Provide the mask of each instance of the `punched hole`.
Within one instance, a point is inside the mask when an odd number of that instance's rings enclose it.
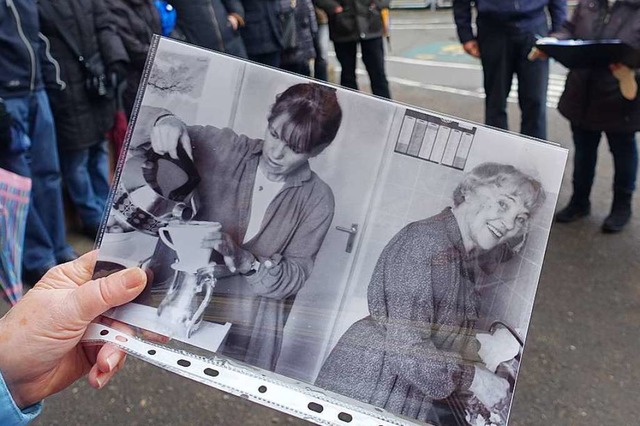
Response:
[[[266,393],[267,391],[267,387],[263,385],[259,387],[258,390],[261,393]]]
[[[150,351],[149,349],[147,353],[150,355],[154,355],[156,354],[156,350],[151,349]]]
[[[352,417],[350,414],[343,412],[342,412],[338,414],[338,419],[344,422],[348,423],[352,421]]]
[[[183,367],[189,367],[191,364],[191,362],[187,360],[183,359],[181,359],[177,361],[177,364]]]
[[[212,377],[215,377],[219,375],[219,373],[217,370],[209,368],[206,368],[204,371],[205,374]]]
[[[101,330],[100,333],[101,336],[105,336],[109,334],[109,331],[107,330]]]
[[[324,408],[322,405],[314,402],[310,402],[308,405],[309,410],[319,413],[322,413]]]
[[[128,338],[124,337],[126,336],[118,335],[115,339],[120,342],[124,342],[122,343],[128,342]]]

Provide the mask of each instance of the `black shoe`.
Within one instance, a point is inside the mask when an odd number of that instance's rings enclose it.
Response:
[[[615,233],[620,232],[629,221],[631,217],[631,193],[615,193],[611,211],[603,223],[602,228],[602,232],[607,233]]]
[[[579,204],[571,202],[563,209],[556,213],[555,217],[555,221],[559,223],[570,223],[575,221],[590,214],[590,204]]]
[[[37,284],[40,280],[46,273],[50,269],[56,265],[49,265],[43,267],[31,269],[23,269],[23,285],[30,288]]]

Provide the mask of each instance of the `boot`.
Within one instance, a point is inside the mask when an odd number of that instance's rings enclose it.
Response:
[[[568,205],[564,208],[556,213],[555,217],[555,221],[559,223],[570,223],[575,221],[590,214],[590,203],[588,199],[586,201],[580,200],[574,195]]]
[[[615,191],[611,211],[605,220],[602,226],[602,231],[606,233],[615,233],[620,232],[629,221],[631,217],[631,207],[632,193],[629,192]]]

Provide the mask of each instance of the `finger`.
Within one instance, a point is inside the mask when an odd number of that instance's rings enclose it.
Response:
[[[77,313],[79,320],[87,324],[111,308],[124,304],[132,300],[143,291],[146,283],[146,274],[139,268],[129,268],[106,277],[90,281],[80,287],[71,294],[71,301],[73,312]]]
[[[97,353],[95,365],[97,366],[99,372],[106,373],[113,371],[119,363],[125,359],[126,353],[116,345],[110,343],[106,343]]]
[[[160,128],[158,127],[153,127],[150,136],[151,142],[151,146],[154,152],[161,155],[166,151],[163,150],[162,143],[162,139],[160,135]]]
[[[180,142],[188,156],[193,159],[192,147],[191,146],[190,138],[186,129],[183,129],[183,130],[180,136]]]
[[[233,274],[236,270],[236,267],[234,258],[230,256],[223,256],[224,261],[226,265]]]

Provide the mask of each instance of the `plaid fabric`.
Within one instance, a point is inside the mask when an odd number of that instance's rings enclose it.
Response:
[[[31,180],[0,168],[0,285],[3,299],[12,305],[16,304],[23,294],[21,275],[21,262],[26,219],[28,210],[31,187]]]

